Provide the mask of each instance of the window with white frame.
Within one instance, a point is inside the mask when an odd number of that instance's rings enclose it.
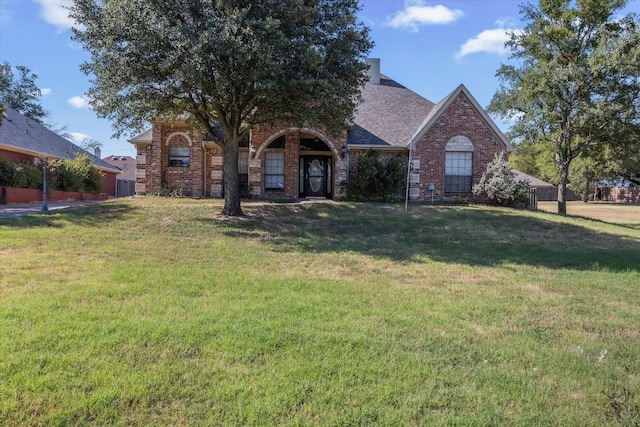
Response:
[[[241,189],[247,189],[248,187],[249,160],[249,151],[240,151],[238,154],[238,170],[239,184]]]
[[[285,152],[271,152],[267,151],[265,154],[265,190],[284,190],[284,166]]]
[[[190,147],[186,146],[170,146],[168,154],[168,167],[189,167],[190,161]]]
[[[473,145],[469,139],[463,136],[457,136],[450,139],[446,146],[445,159],[445,193],[471,193],[473,181]]]

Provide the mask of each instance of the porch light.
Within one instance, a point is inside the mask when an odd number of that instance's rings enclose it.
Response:
[[[256,149],[255,146],[251,145],[250,148],[250,152],[251,158],[255,158],[256,153]]]
[[[341,155],[342,159],[345,159],[347,152],[347,146],[345,145],[343,145],[341,149]]]

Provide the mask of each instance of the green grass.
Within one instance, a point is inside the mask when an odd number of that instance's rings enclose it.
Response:
[[[0,425],[472,425],[627,426],[640,424],[640,230],[596,220],[473,206],[412,206],[407,214],[398,206],[383,207],[373,204],[245,204],[246,218],[219,218],[220,202],[150,198],[114,201],[68,211],[0,220]]]

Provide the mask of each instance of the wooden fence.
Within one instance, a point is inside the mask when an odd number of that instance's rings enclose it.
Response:
[[[135,195],[135,180],[117,180],[116,185],[116,197],[126,197]]]

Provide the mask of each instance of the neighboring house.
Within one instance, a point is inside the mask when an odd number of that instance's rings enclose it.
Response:
[[[118,167],[121,171],[117,178],[116,187],[116,197],[123,197],[135,195],[135,176],[137,163],[135,158],[128,156],[118,156],[114,155],[105,157],[102,160],[111,165]]]
[[[517,170],[513,170],[516,174],[515,179],[517,181],[525,180],[529,182],[529,187],[532,189],[536,189],[536,197],[538,201],[557,201],[557,187],[554,185],[532,176]]]
[[[73,159],[80,153],[85,153],[89,155],[93,164],[102,174],[102,192],[110,196],[115,196],[116,186],[116,178],[120,170],[58,135],[36,121],[30,119],[11,108],[7,108],[0,129],[0,156],[15,162],[27,161],[32,163],[35,159],[46,158]]]
[[[363,100],[355,114],[353,125],[337,138],[329,136],[322,128],[258,127],[251,130],[249,138],[240,146],[239,165],[240,183],[252,197],[270,199],[293,199],[311,197],[339,198],[341,185],[357,160],[358,154],[373,148],[387,154],[398,154],[411,161],[409,196],[411,200],[419,201],[435,199],[472,198],[472,189],[497,153],[504,152],[505,156],[514,149],[508,140],[464,86],[460,85],[442,100],[435,104],[380,73],[380,59],[369,59],[369,80],[362,92]],[[164,186],[181,190],[183,194],[198,197],[202,196],[221,197],[223,190],[223,152],[211,139],[193,132],[185,120],[154,122],[152,128],[130,140],[137,150],[136,193],[143,194],[157,190]]]

